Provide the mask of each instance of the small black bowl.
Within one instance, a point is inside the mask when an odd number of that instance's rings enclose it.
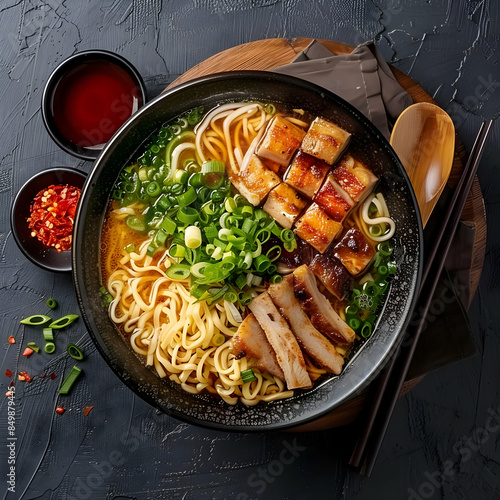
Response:
[[[19,248],[30,261],[44,269],[57,272],[68,272],[72,270],[71,250],[59,252],[55,249],[47,247],[40,242],[36,237],[32,237],[27,220],[30,215],[30,207],[34,198],[40,191],[49,186],[58,184],[75,186],[82,189],[87,177],[87,173],[68,167],[55,167],[40,172],[31,178],[21,187],[12,204],[10,220],[12,233]]]
[[[65,151],[79,158],[93,160],[98,156],[110,134],[118,128],[139,108],[146,102],[146,90],[141,75],[131,63],[119,55],[105,50],[88,50],[76,54],[63,61],[53,72],[46,83],[42,98],[42,117],[47,130],[54,141]],[[78,108],[83,117],[91,118],[91,122],[100,120],[91,126],[82,119],[81,129],[76,132],[64,119],[64,114],[70,108],[67,104],[61,105],[61,101],[74,102],[75,108],[67,114],[72,117],[78,116]],[[81,97],[95,83],[95,88],[92,94],[95,99],[91,101],[89,94],[80,100],[73,95]]]

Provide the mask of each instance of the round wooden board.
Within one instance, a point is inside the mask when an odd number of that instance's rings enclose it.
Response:
[[[289,63],[314,40],[310,38],[299,38],[289,39],[276,38],[256,41],[230,48],[207,59],[192,68],[173,81],[167,88],[168,89],[196,78],[220,72],[246,70],[271,70],[275,67]],[[462,215],[463,220],[474,222],[476,228],[470,280],[471,300],[478,286],[484,260],[486,237],[486,224],[484,203],[479,183],[476,177]],[[362,409],[366,399],[366,394],[361,394],[333,412],[313,422],[294,429],[294,431],[310,431],[344,425],[353,421]],[[400,84],[411,96],[414,102],[430,102],[436,104],[430,95],[410,77],[395,68],[391,67],[394,75]],[[459,177],[466,159],[465,149],[461,141],[456,136],[455,157],[449,183],[452,188]],[[335,54],[349,54],[354,47],[335,41],[319,39],[318,41]],[[401,395],[412,389],[423,377],[405,382]]]

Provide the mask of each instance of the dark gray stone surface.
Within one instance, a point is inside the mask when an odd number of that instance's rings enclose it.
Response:
[[[39,170],[57,165],[73,166],[88,171],[91,165],[63,153],[50,139],[42,124],[39,102],[46,78],[57,64],[75,52],[91,48],[111,49],[128,58],[144,76],[150,97],[158,94],[171,80],[204,59],[231,46],[263,38],[304,36],[333,39],[352,44],[374,38],[386,59],[420,83],[453,118],[460,137],[469,151],[481,120],[496,115],[500,108],[499,36],[500,3],[493,0],[330,1],[294,0],[125,0],[2,0],[0,7],[0,221],[1,364],[0,377],[0,489],[8,499],[222,499],[226,498],[299,499],[333,498],[386,499],[494,499],[500,497],[499,385],[500,321],[500,229],[499,127],[496,123],[479,171],[487,212],[488,240],[483,277],[469,313],[479,355],[433,372],[398,404],[372,478],[361,478],[346,466],[355,431],[353,427],[313,433],[228,434],[196,428],[159,414],[122,385],[90,343],[81,320],[59,334],[61,343],[82,341],[87,356],[82,365],[86,375],[63,404],[68,409],[62,417],[53,411],[63,401],[57,392],[62,376],[72,365],[60,351],[26,358],[21,355],[27,341],[36,340],[34,332],[18,323],[23,316],[46,311],[45,301],[49,296],[60,300],[59,315],[77,311],[70,275],[53,275],[30,264],[16,247],[7,221],[11,200],[25,180]],[[15,409],[15,492],[8,492],[8,404],[4,394],[14,378],[16,382]],[[25,369],[34,377],[30,384],[17,382],[16,372]],[[57,373],[57,379],[39,378],[41,373]],[[82,416],[85,406],[95,406],[87,417]],[[11,380],[3,373],[7,368],[16,373]],[[8,335],[15,335],[17,344],[6,343]]]

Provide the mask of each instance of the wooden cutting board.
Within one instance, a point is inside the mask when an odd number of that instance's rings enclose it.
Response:
[[[314,40],[310,38],[301,38],[287,39],[277,38],[256,41],[233,47],[212,56],[187,71],[170,84],[167,89],[196,78],[220,72],[244,70],[271,70],[275,67],[289,63]],[[484,261],[486,238],[486,224],[484,203],[479,183],[476,177],[461,219],[473,222],[476,228],[470,280],[471,300],[477,289]],[[343,425],[351,422],[358,416],[365,402],[365,393],[348,402],[333,412],[309,424],[293,429],[295,431],[310,431]],[[410,77],[395,68],[390,67],[399,84],[412,96],[414,102],[428,102],[436,104],[428,93]],[[456,136],[455,156],[449,184],[453,188],[459,177],[466,159],[465,149],[461,141]],[[349,54],[355,47],[334,41],[318,39],[321,43],[335,54]],[[401,395],[412,389],[423,377],[405,382]]]

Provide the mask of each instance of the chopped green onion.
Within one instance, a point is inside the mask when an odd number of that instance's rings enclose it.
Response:
[[[43,329],[43,334],[45,341],[52,341],[54,340],[52,328],[48,327]]]
[[[297,247],[297,242],[295,238],[294,240],[290,241],[285,241],[283,245],[285,250],[288,252],[293,252]]]
[[[243,383],[247,383],[252,381],[257,380],[257,378],[254,373],[252,369],[246,369],[241,372],[241,376]]]
[[[202,173],[202,181],[204,186],[211,190],[215,190],[221,187],[225,180],[225,175],[220,173]]]
[[[64,380],[59,390],[60,395],[61,394],[68,394],[71,388],[82,371],[80,368],[75,365],[71,369],[71,370]]]
[[[171,257],[178,258],[183,258],[185,255],[185,250],[184,246],[177,244],[175,244],[170,246],[169,250],[169,254]]]
[[[197,188],[201,187],[203,184],[202,180],[203,178],[201,173],[194,173],[189,177],[188,181],[188,185]]]
[[[393,250],[391,243],[388,241],[384,241],[378,244],[378,251],[384,256],[389,256],[392,254]]]
[[[51,321],[51,318],[45,315],[40,314],[36,314],[28,317],[21,320],[20,323],[27,325],[36,326],[41,326]]]
[[[238,299],[238,294],[232,289],[231,289],[225,293],[224,298],[227,302],[232,303],[236,302]]]
[[[264,108],[265,112],[268,114],[275,114],[276,110],[276,108],[274,104],[270,103],[268,105],[267,103],[265,107]]]
[[[158,248],[156,244],[152,243],[147,247],[147,255],[151,257],[155,254],[154,253],[157,249]]]
[[[194,208],[186,206],[182,206],[177,214],[177,218],[182,222],[190,225],[194,223],[198,220],[200,215],[198,211]]]
[[[57,307],[58,304],[56,300],[52,298],[50,298],[46,301],[46,305],[50,308],[53,309]]]
[[[372,323],[368,321],[365,321],[361,329],[361,336],[364,338],[369,338],[372,332]]]
[[[378,237],[382,235],[383,233],[382,227],[380,224],[376,224],[369,227],[369,231],[370,235],[374,237]]]
[[[161,222],[159,227],[165,231],[168,235],[172,235],[176,232],[177,227],[176,223],[168,216],[166,215]]]
[[[388,267],[385,265],[380,265],[376,270],[379,276],[384,277],[388,275],[389,273]]]
[[[152,181],[147,185],[146,190],[147,194],[152,197],[160,196],[161,192],[161,188],[158,182],[154,181]]]
[[[194,187],[191,186],[187,191],[183,193],[178,195],[177,200],[179,206],[184,207],[191,204],[192,203],[197,199],[197,194],[194,188]]]
[[[197,226],[188,226],[185,231],[185,243],[188,248],[197,248],[201,245],[202,241],[201,229]]]
[[[203,116],[203,108],[199,107],[193,110],[188,114],[187,118],[188,124],[192,126],[196,125],[200,121]]]
[[[243,306],[245,306],[251,303],[252,301],[252,296],[249,294],[245,292],[241,292],[239,295],[239,303]]]
[[[348,324],[351,329],[355,331],[356,331],[360,328],[361,324],[360,318],[354,317],[350,319],[349,318]]]
[[[60,329],[65,327],[69,325],[79,318],[79,316],[74,314],[69,314],[64,316],[49,324],[49,328],[56,329]]]
[[[136,231],[143,232],[146,230],[146,225],[143,220],[142,220],[138,217],[134,215],[129,215],[126,220],[126,225],[131,229]]]
[[[104,286],[101,286],[100,289],[101,298],[103,303],[104,308],[105,307],[109,306],[114,299],[113,298],[113,297],[107,290]]]
[[[29,348],[38,353],[40,350],[40,349],[35,342],[29,342],[27,345]]]
[[[345,312],[346,316],[354,316],[358,313],[359,309],[355,304],[351,304],[346,307]]]
[[[189,176],[188,172],[187,172],[184,170],[177,170],[175,174],[175,178],[174,179],[176,183],[185,184],[188,182]]]
[[[274,284],[280,283],[283,279],[283,276],[279,274],[276,274],[270,277],[272,278],[269,279],[269,283]]]
[[[136,249],[134,244],[129,244],[125,247],[125,251],[128,253],[130,253],[135,252],[135,248]]]
[[[51,354],[55,351],[56,347],[54,343],[49,341],[50,342],[46,342],[45,347],[44,349],[46,353]]]
[[[291,241],[295,240],[295,235],[292,230],[288,229],[283,229],[281,232],[279,238],[280,236],[281,241],[285,242],[287,241],[291,242]]]
[[[173,280],[184,280],[188,278],[190,274],[190,266],[183,264],[173,264],[165,271],[168,277]]]
[[[217,333],[213,335],[212,339],[212,343],[213,345],[218,347],[222,345],[226,342],[226,339],[224,335],[220,333]]]
[[[257,256],[254,261],[255,269],[259,272],[264,272],[268,269],[271,264],[271,260],[266,256],[261,254],[262,255]]]
[[[245,285],[246,287],[247,282],[247,278],[246,274],[243,273],[239,275],[238,276],[235,281],[235,284],[240,290],[244,288]]]
[[[69,355],[73,358],[77,360],[82,360],[84,356],[82,351],[78,346],[73,343],[69,343],[66,349]]]
[[[226,199],[225,203],[225,207],[226,211],[232,213],[237,207],[237,205],[234,199],[230,197]]]
[[[222,162],[218,160],[211,160],[203,162],[201,169],[202,174],[210,173],[224,173],[225,171],[225,164]]]

